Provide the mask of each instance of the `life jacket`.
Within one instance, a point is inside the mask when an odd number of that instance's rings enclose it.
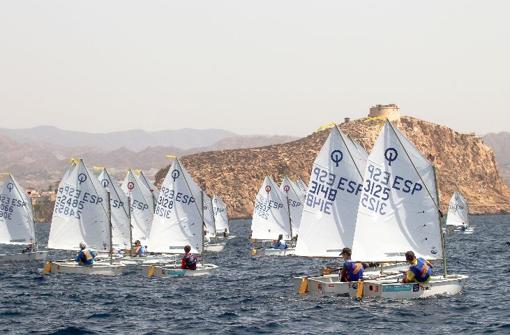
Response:
[[[94,256],[91,251],[87,248],[80,251],[80,257],[79,255],[80,260],[80,264],[85,265],[92,265],[93,263]]]
[[[183,258],[182,259],[182,268],[192,270],[196,270],[197,264],[197,258],[193,255],[190,252],[189,254],[185,254]]]
[[[347,273],[347,277],[348,281],[357,281],[361,279],[363,279],[364,268],[362,263],[358,262],[346,261],[344,264],[345,269],[346,267]]]
[[[415,277],[415,281],[422,283],[426,282],[432,274],[432,268],[428,265],[426,260],[422,258],[418,258],[416,264],[410,266],[410,272],[411,270]]]

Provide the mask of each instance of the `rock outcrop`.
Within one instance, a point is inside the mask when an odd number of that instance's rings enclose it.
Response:
[[[315,133],[307,137],[288,143],[257,148],[206,152],[182,157],[182,161],[195,180],[210,194],[216,194],[222,197],[228,206],[229,216],[233,218],[250,217],[253,210],[254,198],[265,176],[270,175],[279,183],[285,175],[294,178],[300,178],[307,182],[314,159],[328,135],[329,130]],[[510,212],[510,190],[501,177],[497,168],[493,151],[479,138],[469,134],[461,134],[447,127],[409,117],[402,117],[397,126],[437,168],[442,208],[446,210],[449,199],[454,191],[459,190],[468,200],[471,213],[493,213]],[[361,119],[339,125],[343,131],[357,140],[369,151],[373,145],[383,124],[383,120]],[[161,183],[168,169],[167,167],[156,174],[157,184]]]

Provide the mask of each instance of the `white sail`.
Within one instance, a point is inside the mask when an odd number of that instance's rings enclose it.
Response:
[[[298,235],[303,210],[303,206],[304,196],[302,190],[293,182],[289,178],[285,176],[282,181],[280,188],[284,195],[290,215],[292,228],[292,236],[294,237]]]
[[[147,187],[152,194],[152,198],[154,199],[154,204],[159,195],[159,190],[145,175],[141,169],[140,171],[139,169],[137,177],[139,181],[140,182]]]
[[[57,249],[74,250],[79,248],[79,243],[84,242],[89,246],[97,250],[106,251],[110,251],[110,223],[108,219],[108,204],[106,204],[106,191],[99,183],[96,177],[89,172],[82,160],[69,169],[64,176],[59,185],[51,225],[48,243],[48,248]]]
[[[203,249],[203,221],[201,213],[199,200],[194,196],[201,193],[200,189],[192,179],[187,179],[188,174],[180,162],[176,158],[173,162],[163,182],[158,199],[148,245],[149,250],[153,252],[170,253],[182,253],[184,246],[190,245],[192,253],[201,253]]]
[[[221,234],[225,232],[225,228],[226,229],[228,234],[229,232],[229,225],[226,205],[220,197],[214,196],[213,199],[213,208],[214,216],[216,231],[217,234]]]
[[[116,180],[112,179],[107,170],[104,168],[98,177],[100,183],[110,194],[112,229],[112,241],[115,246],[119,246],[124,248],[128,248],[131,246],[130,235],[130,223],[128,203],[128,199],[125,193],[121,189]]]
[[[131,198],[131,215],[132,237],[133,241],[140,240],[143,245],[145,243],[149,235],[154,214],[154,200],[152,194],[148,188],[138,180],[131,170],[128,170],[127,174],[121,187],[125,194]]]
[[[0,187],[0,243],[7,244],[22,244],[35,243],[35,229],[32,209],[29,198],[25,191],[17,182],[11,174],[8,174]]]
[[[366,154],[361,153],[352,141],[341,132],[338,127],[333,127],[331,131],[314,162],[302,216],[299,236],[296,247],[296,255],[314,257],[338,257],[343,247],[352,248],[356,221],[356,216],[362,188],[362,174],[366,164]]]
[[[252,231],[251,239],[266,240],[276,240],[281,233],[286,241],[291,239],[291,230],[288,211],[286,203],[285,196],[275,183],[270,177],[266,176],[262,185],[256,197],[253,213],[251,229]]]
[[[301,179],[299,178],[296,182],[296,184],[305,195],[306,195],[308,188],[308,187],[305,182]]]
[[[205,227],[207,231],[207,235],[205,236],[212,238],[212,237],[216,237],[216,230],[214,214],[212,200],[205,192],[201,192],[203,209],[203,215]]]
[[[454,192],[454,193],[449,203],[449,207],[448,212],[446,223],[447,226],[458,226],[469,225],[468,208],[468,204],[465,198],[458,192]]]
[[[364,184],[359,207],[353,246],[353,260],[381,262],[386,261],[403,261],[405,252],[411,250],[419,257],[423,257],[427,259],[438,259],[442,258],[441,232],[437,205],[438,201],[436,190],[435,172],[431,163],[421,155],[414,145],[387,121],[384,126],[369,156],[364,176]]]

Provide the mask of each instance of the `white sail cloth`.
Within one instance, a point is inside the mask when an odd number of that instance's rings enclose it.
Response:
[[[130,237],[130,216],[129,212],[128,199],[125,193],[121,189],[116,180],[112,179],[110,175],[106,169],[103,169],[98,177],[100,183],[110,194],[112,230],[112,241],[113,245],[125,248],[130,248],[131,244]]]
[[[421,154],[411,142],[387,121],[384,126],[369,156],[364,176],[364,184],[359,207],[352,253],[353,260],[381,262],[388,261],[403,261],[405,252],[409,250],[414,251],[417,257],[423,257],[427,259],[440,259],[442,255],[441,232],[439,220],[438,203],[434,168]]]
[[[454,192],[452,198],[450,199],[448,212],[446,223],[447,226],[455,226],[459,227],[465,225],[469,225],[468,208],[468,204],[465,198],[458,192]]]
[[[351,248],[354,236],[357,210],[361,194],[362,184],[362,174],[366,164],[367,154],[364,150],[362,151],[335,126],[331,131],[315,160],[313,166],[301,221],[300,232],[296,247],[296,254],[301,256],[318,257],[338,257],[343,247]]]
[[[213,208],[215,224],[217,234],[221,234],[225,232],[225,228],[227,231],[229,234],[229,225],[228,218],[227,209],[226,205],[220,197],[214,195],[213,200]]]
[[[35,229],[32,209],[30,200],[24,189],[20,186],[11,174],[7,174],[0,187],[0,243],[5,244],[22,244],[35,243]]]
[[[152,194],[153,201],[155,202],[159,195],[159,191],[157,187],[146,177],[142,170],[139,170],[139,175],[138,173],[137,177],[139,181],[140,182],[147,187]]]
[[[107,196],[106,191],[100,184],[97,178],[89,172],[82,159],[68,169],[65,174],[59,185],[52,219],[48,243],[48,248],[57,249],[74,250],[79,249],[79,243],[84,242],[89,246],[97,250],[106,251],[110,251],[110,224],[108,216],[108,205],[106,201]]]
[[[207,231],[207,232],[206,236],[210,238],[216,237],[216,230],[214,214],[212,200],[206,193],[202,191],[201,193],[202,199],[203,215],[205,227]]]
[[[201,213],[199,200],[194,196],[201,193],[199,186],[191,179],[187,179],[189,175],[177,158],[172,163],[164,180],[158,198],[153,222],[148,243],[148,247],[152,252],[171,253],[182,253],[184,246],[190,245],[192,253],[201,253],[203,250],[203,221]]]
[[[289,178],[285,176],[282,181],[280,188],[284,195],[287,203],[287,207],[290,213],[290,216],[292,228],[292,236],[294,237],[299,234],[299,230],[303,208],[304,195],[301,189],[293,182]]]
[[[252,218],[251,233],[252,239],[263,240],[276,240],[280,234],[283,235],[283,239],[287,240],[291,240],[291,229],[288,210],[286,203],[285,196],[274,181],[270,177],[266,176],[256,197]]]
[[[128,170],[121,188],[127,196],[129,196],[131,200],[131,215],[132,237],[133,241],[140,240],[142,244],[145,244],[149,235],[154,214],[154,201],[152,193],[134,174],[132,170]]]

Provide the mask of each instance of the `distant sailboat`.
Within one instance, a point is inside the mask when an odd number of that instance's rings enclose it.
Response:
[[[284,240],[289,242],[292,238],[292,230],[286,197],[271,177],[266,176],[256,197],[252,218],[251,231],[251,239],[260,242],[277,240],[280,234]],[[281,249],[265,248],[252,248],[252,255],[290,255],[294,253],[294,248]]]
[[[103,168],[98,178],[101,185],[110,193],[112,225],[112,239],[113,245],[123,249],[131,249],[132,240],[131,239],[130,215],[129,211],[128,198],[124,192],[121,189],[116,180],[112,179],[106,168]]]
[[[201,194],[201,190],[183,167],[179,160],[175,159],[170,167],[161,187],[147,247],[153,252],[172,254],[182,254],[185,246],[189,245],[193,254],[201,254],[204,250],[204,223],[199,201],[196,196]],[[148,276],[168,276],[172,277],[189,276],[197,276],[210,274],[218,266],[211,264],[202,264],[195,270],[180,269],[180,264],[169,264],[158,266],[150,266],[147,271]]]
[[[159,195],[159,191],[157,187],[146,177],[142,170],[137,170],[137,177],[140,182],[147,187],[152,194],[153,196],[153,202],[155,203]]]
[[[47,255],[47,251],[38,251],[35,230],[34,218],[30,199],[25,191],[17,182],[11,174],[6,174],[0,187],[0,244],[21,245],[27,245],[32,246],[22,253],[10,254],[0,254],[0,263],[9,262],[36,261],[44,261]]]
[[[446,229],[450,228],[456,230],[468,231],[472,232],[472,228],[469,224],[469,213],[468,204],[465,198],[458,192],[454,192],[452,198],[450,199],[448,211],[446,223]]]
[[[223,201],[220,196],[213,196],[212,203],[216,230],[216,234],[221,236],[226,232],[228,236],[230,233],[229,222],[226,204]]]
[[[405,252],[411,250],[418,257],[422,257],[428,260],[438,260],[443,259],[444,275],[432,277],[429,283],[425,284],[399,282],[395,279],[365,280],[363,284],[351,283],[351,295],[355,297],[420,298],[443,294],[455,294],[460,292],[467,277],[462,275],[447,275],[445,250],[439,214],[439,200],[434,167],[399,130],[387,121],[376,142],[369,157],[365,170],[363,188],[359,206],[351,258],[358,261],[373,262],[405,262]],[[363,285],[362,291],[358,285]]]
[[[154,215],[154,200],[152,192],[136,177],[132,170],[128,170],[121,188],[124,192],[131,200],[131,214],[132,236],[133,241],[139,240],[145,246],[149,235]]]
[[[207,195],[204,191],[201,191],[201,195],[202,211],[203,215],[204,225],[206,232],[205,236],[206,240],[204,247],[205,251],[215,252],[219,252],[223,250],[225,246],[225,242],[218,242],[217,239],[218,236],[216,227],[214,211],[213,206],[213,202],[212,198]]]
[[[287,206],[290,217],[292,229],[292,237],[294,238],[298,236],[302,213],[303,211],[303,206],[304,196],[301,189],[293,182],[289,178],[285,176],[282,181],[280,186],[280,190],[285,194],[285,199],[287,203]]]
[[[53,249],[70,250],[78,251],[80,242],[100,252],[112,253],[111,230],[112,232],[110,207],[108,203],[109,195],[96,177],[90,172],[81,159],[73,162],[65,174],[59,185],[51,225],[47,248]],[[123,271],[124,265],[120,264],[96,263],[90,266],[81,266],[73,261],[59,261],[55,262],[47,262],[44,268],[44,273],[72,273],[106,275],[117,275]]]

